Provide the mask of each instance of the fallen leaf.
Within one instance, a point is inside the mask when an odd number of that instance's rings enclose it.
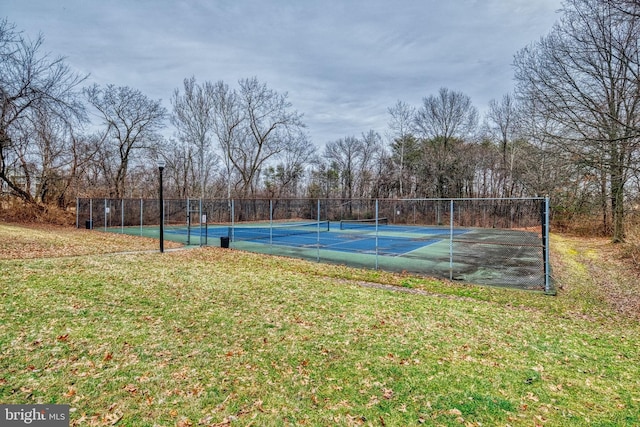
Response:
[[[138,389],[137,388],[134,384],[127,384],[124,388],[124,390],[132,394],[134,394],[136,393]]]
[[[387,399],[391,399],[393,397],[394,393],[392,389],[383,389],[383,398]]]

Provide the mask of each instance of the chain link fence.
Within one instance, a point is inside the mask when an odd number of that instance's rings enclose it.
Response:
[[[513,198],[505,199],[264,199],[163,200],[163,215],[158,199],[77,199],[77,227],[159,238],[159,221],[164,221],[164,238],[190,245],[212,245],[352,266],[431,276],[456,281],[529,289],[539,289],[551,294],[555,293],[551,278],[549,260],[549,202],[547,198]]]

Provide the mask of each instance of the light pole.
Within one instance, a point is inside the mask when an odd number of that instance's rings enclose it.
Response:
[[[165,162],[163,159],[159,159],[157,162],[159,173],[159,192],[160,228],[159,238],[160,246],[160,252],[163,253],[164,251],[164,218],[163,187],[163,170],[165,166]]]

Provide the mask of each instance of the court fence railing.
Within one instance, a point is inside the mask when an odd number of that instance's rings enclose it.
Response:
[[[189,245],[213,245],[355,266],[430,276],[465,282],[541,290],[548,294],[555,294],[549,259],[549,197],[527,198],[375,199],[197,199],[164,199],[162,211],[158,199],[140,199],[78,198],[76,206],[76,227],[156,237],[162,220],[166,238]],[[317,230],[306,228],[299,233],[317,234],[317,238],[310,237],[305,245],[287,247],[286,242],[276,241],[286,225],[304,224],[318,224]],[[335,246],[337,251],[324,244],[319,223],[331,224],[326,231],[339,232],[336,237],[347,243]],[[258,227],[263,229],[263,237],[242,239],[237,230]],[[424,236],[420,235],[419,227],[431,227],[429,233],[436,233],[433,244]],[[405,231],[394,238],[393,233],[405,226]],[[403,246],[417,249],[402,252]],[[370,246],[355,243],[370,241]]]

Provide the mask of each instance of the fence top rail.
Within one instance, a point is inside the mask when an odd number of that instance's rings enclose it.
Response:
[[[414,198],[392,199],[375,199],[381,201],[455,201],[519,201],[531,201],[529,200],[541,201],[545,200],[545,197],[520,197],[498,198],[493,198],[483,197],[481,198]]]
[[[359,202],[364,201],[373,202],[377,201],[382,202],[390,201],[401,202],[430,201],[455,201],[543,201],[548,197],[536,196],[534,197],[515,197],[499,198],[481,197],[475,198],[471,197],[467,198],[378,198],[374,199],[368,198],[353,198],[349,199],[336,197],[329,198],[315,197],[303,197],[297,198],[293,197],[273,198],[234,198],[230,199],[226,198],[213,198],[201,199],[204,201],[215,201],[219,202],[240,201],[266,201],[275,200],[292,201],[296,200],[315,201],[355,201]],[[76,200],[86,200],[133,201],[158,200],[158,198],[129,198],[89,197],[80,197]],[[162,198],[166,201],[197,201],[200,199],[184,198]]]

